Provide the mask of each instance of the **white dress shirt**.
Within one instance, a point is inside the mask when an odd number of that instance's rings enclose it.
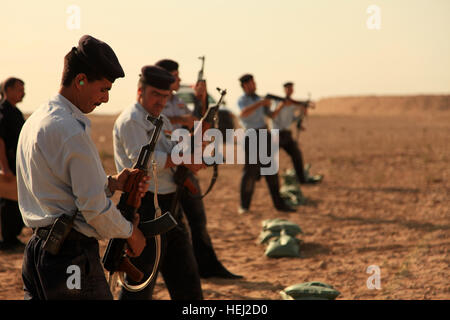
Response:
[[[187,115],[192,113],[181,99],[175,95],[172,95],[171,99],[167,101],[167,102],[161,113],[169,118],[171,117],[178,116],[182,116]],[[172,125],[173,129],[177,129],[182,127],[182,125],[177,123],[176,124],[172,123]]]
[[[124,168],[128,167],[132,168],[137,161],[142,147],[150,142],[151,136],[155,128],[154,124],[147,120],[148,113],[140,103],[136,103],[125,109],[115,121],[113,132],[114,154],[116,168],[119,172]],[[177,143],[170,140],[170,136],[173,130],[170,120],[162,114],[163,126],[153,154],[153,158],[157,164],[158,194],[167,194],[175,192],[177,186],[173,179],[173,170],[170,168],[164,168],[166,163],[167,157],[170,157],[172,149]],[[153,178],[150,181],[149,191],[154,192],[155,188]],[[151,177],[151,163],[149,160],[149,174]]]
[[[274,129],[285,130],[289,130],[291,125],[296,117],[295,112],[299,107],[296,105],[289,105],[283,107],[278,114],[273,120],[272,118],[272,128]],[[275,107],[279,104],[276,104],[275,106]]]
[[[50,226],[57,217],[64,213],[73,214],[78,211],[74,226],[76,230],[87,236],[99,239],[118,238],[127,238],[131,236],[133,225],[123,217],[114,204],[106,195],[107,178],[101,163],[98,152],[90,136],[90,121],[79,109],[63,96],[59,94],[34,112],[26,121],[20,134],[17,152],[17,170],[18,200],[24,223],[31,228]]]
[[[253,111],[253,112],[245,117],[240,117],[240,122],[242,126],[246,129],[259,129],[267,127],[266,126],[265,116],[269,114],[269,108],[265,106],[262,106]],[[255,94],[251,95],[243,94],[238,100],[238,106],[241,111],[247,107],[261,100],[262,98]]]

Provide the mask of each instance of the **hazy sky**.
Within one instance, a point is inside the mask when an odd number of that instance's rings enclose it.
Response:
[[[117,113],[135,100],[138,75],[142,66],[168,57],[179,62],[182,83],[195,82],[200,65],[199,55],[206,55],[205,73],[210,93],[217,98],[215,87],[228,88],[227,103],[230,108],[235,108],[237,98],[242,94],[238,79],[244,73],[253,73],[260,93],[282,94],[282,83],[292,80],[296,84],[294,96],[299,99],[305,98],[310,91],[313,99],[339,95],[388,94],[429,94],[450,93],[450,0],[316,0],[312,1],[288,0],[238,0],[86,1],[82,0],[60,1],[3,1],[0,8],[0,79],[15,75],[25,81],[26,96],[18,107],[25,112],[30,112],[58,92],[64,56],[83,34],[89,34],[107,42],[115,51],[126,74],[125,78],[116,80],[110,93],[110,102],[101,106],[94,113]],[[68,9],[72,4],[79,8],[79,29],[75,29],[78,15]],[[366,11],[373,4],[381,11]],[[379,22],[380,29],[369,29],[367,22],[373,28]]]

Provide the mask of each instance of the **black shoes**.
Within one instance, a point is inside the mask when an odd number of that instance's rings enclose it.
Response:
[[[276,208],[278,211],[285,212],[296,212],[297,210],[296,208],[291,206],[287,204],[281,204],[283,205],[276,206]]]
[[[243,276],[234,274],[230,272],[226,269],[223,267],[221,267],[215,270],[212,270],[200,272],[200,277],[203,278],[211,278],[216,277],[214,278],[233,279],[239,279],[243,278]]]

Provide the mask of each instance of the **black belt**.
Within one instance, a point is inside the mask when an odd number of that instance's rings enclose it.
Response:
[[[66,241],[90,241],[94,240],[95,242],[95,238],[90,237],[86,236],[79,232],[74,229],[72,229],[69,234],[65,240]],[[39,238],[43,240],[46,240],[51,229],[51,225],[46,227],[41,227],[33,229],[35,235]]]
[[[175,192],[171,193],[165,194],[158,194],[157,196],[160,201],[166,201],[166,200],[170,201],[175,196]],[[149,197],[149,200],[153,201],[154,197],[154,193],[150,191],[147,191],[145,197]]]

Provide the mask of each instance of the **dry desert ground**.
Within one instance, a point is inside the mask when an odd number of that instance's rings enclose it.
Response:
[[[264,179],[257,182],[250,213],[238,216],[239,187],[242,165],[220,165],[218,180],[212,192],[204,199],[208,221],[208,229],[218,256],[228,269],[245,277],[241,280],[203,279],[202,284],[205,298],[222,300],[247,299],[282,299],[278,291],[293,284],[310,281],[321,281],[332,285],[342,294],[336,299],[450,299],[450,289],[450,96],[437,96],[373,97],[345,97],[321,99],[308,117],[299,139],[305,162],[312,165],[311,172],[325,175],[323,183],[315,185],[302,185],[301,190],[309,201],[294,213],[278,213],[274,208]],[[258,243],[262,220],[277,217],[287,219],[298,224],[303,229],[300,258],[269,258],[264,255],[265,246]],[[21,268],[23,252],[23,248],[10,252],[0,252],[0,299],[23,299]],[[116,116],[98,116],[92,116],[92,137],[98,147],[106,172],[112,174],[114,170],[111,131]],[[373,265],[380,267],[380,289],[369,289],[367,268]],[[155,290],[154,299],[170,299],[160,275]],[[280,154],[280,172],[293,166],[283,150]],[[199,174],[202,185],[206,186],[212,172],[205,170]],[[25,244],[31,234],[30,228],[24,228],[20,238]],[[101,255],[107,242],[101,241]]]

